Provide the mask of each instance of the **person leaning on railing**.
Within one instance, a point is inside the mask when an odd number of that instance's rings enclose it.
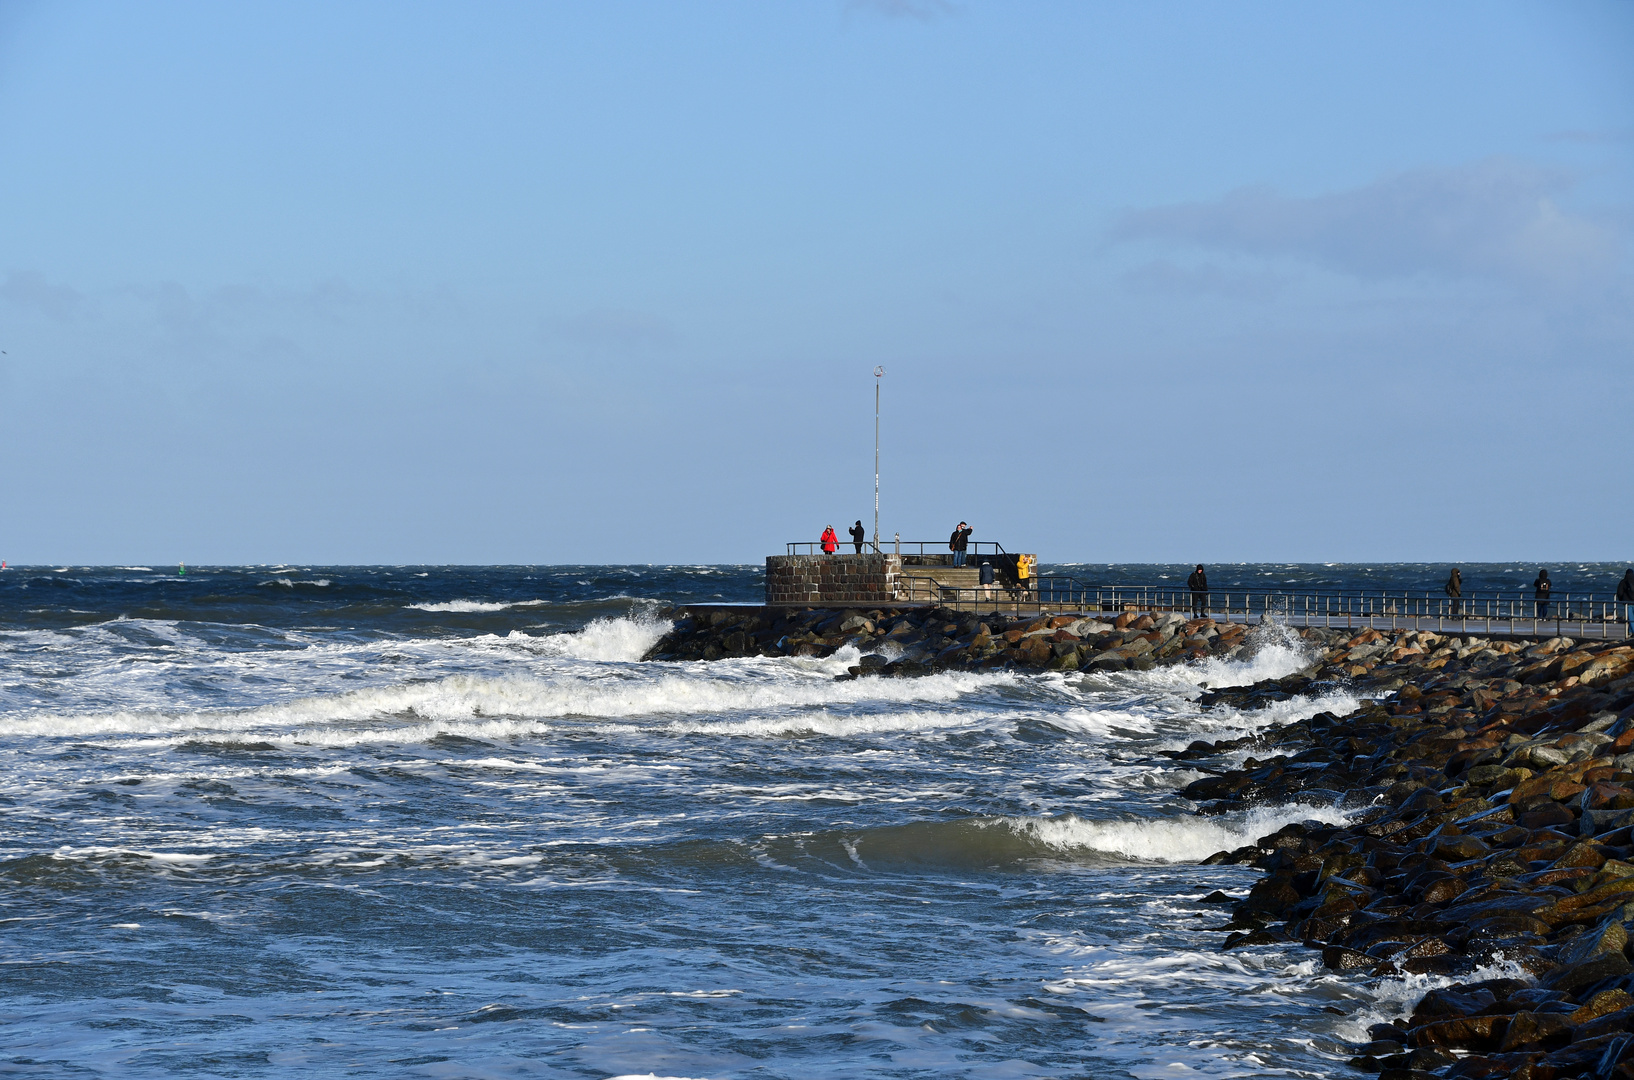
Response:
[[[1549,600],[1552,589],[1552,585],[1546,569],[1540,569],[1539,574],[1533,583],[1536,606],[1536,617],[1540,619],[1548,619],[1550,606]]]
[[[1450,611],[1451,616],[1459,616],[1461,612],[1461,572],[1459,568],[1453,567],[1444,589],[1446,595],[1451,598]]]

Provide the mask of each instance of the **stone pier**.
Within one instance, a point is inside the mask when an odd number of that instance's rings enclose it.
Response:
[[[892,604],[898,600],[902,563],[900,555],[885,553],[770,556],[766,562],[766,600],[768,604],[800,604],[824,606],[846,606]]]

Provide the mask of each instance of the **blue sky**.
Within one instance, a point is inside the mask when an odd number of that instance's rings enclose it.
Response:
[[[0,1],[0,557],[13,562],[746,562],[872,513],[873,366],[884,364],[884,533],[938,538],[962,517],[984,538],[1055,561],[1634,559],[1628,467],[1634,448],[1634,3],[856,3],[122,4]]]

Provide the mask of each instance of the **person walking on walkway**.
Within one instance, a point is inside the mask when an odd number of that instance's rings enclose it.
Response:
[[[1634,639],[1634,568],[1626,569],[1624,578],[1620,581],[1616,591],[1616,600],[1621,606],[1629,636]]]
[[[826,554],[835,554],[838,544],[836,532],[830,524],[825,529],[821,536],[821,543],[822,551]]]
[[[1533,583],[1536,606],[1536,617],[1540,619],[1548,619],[1550,605],[1549,601],[1552,588],[1552,584],[1546,569],[1540,569],[1539,574]]]
[[[961,521],[950,537],[949,546],[953,553],[953,565],[957,567],[964,565],[968,546],[969,538],[973,531],[965,522]]]
[[[1194,618],[1201,618],[1207,614],[1208,604],[1208,584],[1203,564],[1198,564],[1193,572],[1187,579],[1187,585],[1191,592],[1192,602],[1192,609]]]
[[[855,553],[859,555],[863,553],[863,546],[866,535],[866,531],[859,518],[855,523],[848,531],[854,543]]]
[[[1445,594],[1451,599],[1450,614],[1455,617],[1461,615],[1461,570],[1455,566],[1451,571],[1449,578],[1444,587]]]

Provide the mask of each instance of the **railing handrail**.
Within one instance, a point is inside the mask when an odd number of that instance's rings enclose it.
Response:
[[[876,546],[871,538],[863,541],[864,553],[901,553],[921,555],[932,554],[953,554],[946,540],[899,540],[882,541]],[[967,559],[983,554],[999,556],[1009,555],[999,542],[970,540],[966,552]],[[822,540],[786,542],[787,554],[791,556],[804,553],[821,554]],[[835,554],[855,554],[854,547],[855,542],[848,534],[837,539]]]
[[[1536,597],[1530,589],[1519,592],[1466,593],[1454,598],[1439,590],[1337,589],[1330,590],[1253,586],[1234,584],[1210,584],[1206,591],[1212,592],[1273,596],[1352,599],[1357,598],[1372,598],[1471,602],[1475,601],[1564,603],[1568,601],[1618,603],[1614,595],[1552,591],[1547,597]],[[1068,575],[1040,574],[1035,577],[1041,581],[1066,580],[1087,591],[1104,592],[1165,592],[1188,593],[1192,590],[1185,584],[1090,584]]]

